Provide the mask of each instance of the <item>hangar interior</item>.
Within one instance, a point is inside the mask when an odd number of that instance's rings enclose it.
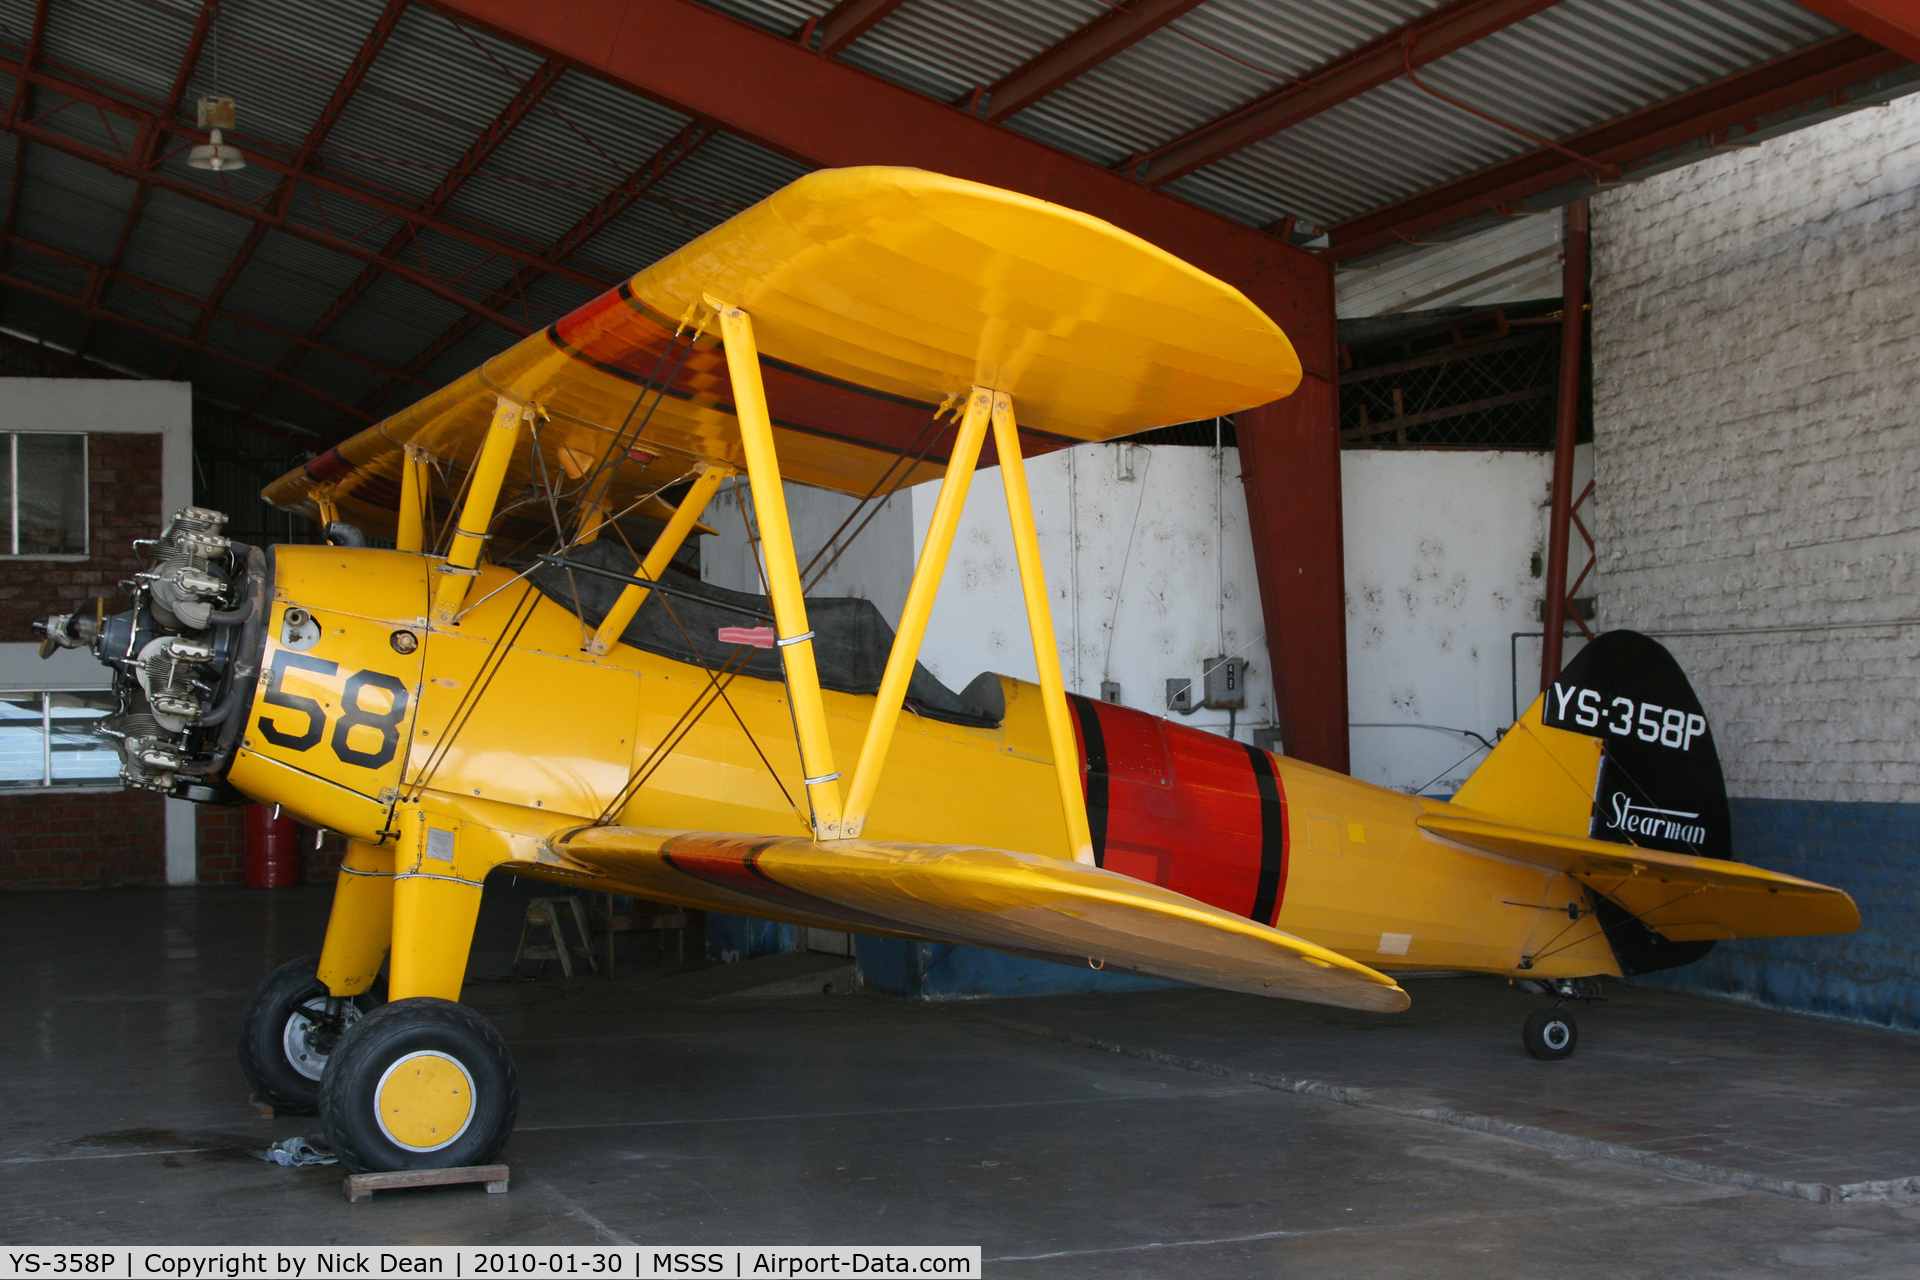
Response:
[[[1640,1166],[1591,1175],[1605,1204],[1661,1201],[1660,1176],[1765,1198],[1858,1202],[1891,1275],[1912,1258],[1900,1199],[1920,1187],[1894,1112],[1920,1027],[1913,879],[1920,843],[1912,382],[1919,365],[1920,18],[1881,0],[1044,0],[558,0],[535,7],[484,0],[11,0],[0,8],[6,207],[0,218],[0,388],[8,413],[10,547],[0,558],[0,891],[43,1026],[98,997],[167,1011],[171,1125],[190,1163],[223,1151],[231,1012],[260,973],[316,945],[344,845],[325,831],[303,835],[299,888],[245,890],[243,811],[123,788],[118,747],[93,730],[114,703],[88,653],[41,654],[28,625],[78,608],[142,568],[131,547],[188,504],[224,511],[239,542],[324,544],[321,526],[262,501],[261,487],[398,412],[811,171],[854,165],[907,165],[1006,188],[1106,219],[1234,286],[1287,332],[1306,374],[1288,399],[1028,458],[1064,688],[1416,796],[1451,797],[1591,637],[1622,628],[1655,637],[1680,661],[1716,731],[1739,859],[1846,890],[1863,921],[1851,936],[1722,940],[1698,963],[1632,978],[1610,1012],[1664,1062],[1768,1045],[1792,1121],[1761,1131],[1634,1110],[1629,1053],[1594,1060],[1572,1122],[1563,1095],[1507,1073],[1476,1095],[1471,1038],[1510,997],[1447,976],[1414,985],[1422,1071],[1417,1084],[1310,1041],[1328,1026],[1290,1011],[1228,1036],[1250,1000],[984,950],[705,913],[690,974],[675,975],[650,939],[621,954],[641,1012],[621,1015],[591,980],[503,987],[529,886],[492,882],[470,973],[511,1040],[553,1034],[572,1016],[714,1037],[717,1079],[766,1079],[782,1069],[756,1038],[817,1035],[783,997],[837,982],[898,1000],[822,1015],[875,1064],[917,1078],[894,1044],[922,1035],[953,1063],[1010,1061],[1056,1086],[1090,1046],[1121,1055],[1094,1087],[1128,1098],[1173,1094],[1193,1115],[1143,1122],[1142,1142],[1194,1125],[1214,1139],[1314,1079],[1389,1100],[1358,1120],[1287,1110],[1261,1120],[1309,1134],[1273,1177],[1298,1176],[1343,1124],[1386,1126],[1438,1105],[1530,1150],[1464,1153],[1537,1193],[1556,1158]],[[986,672],[1035,681],[1006,499],[983,484],[960,522],[920,660],[952,690]],[[868,599],[897,628],[941,495],[931,480],[868,503],[792,482],[785,493],[801,558],[826,562],[816,592]],[[544,1216],[590,1238],[733,1231],[685,1203],[597,1208],[566,1180],[584,1172],[544,1133]],[[677,563],[716,588],[762,592],[760,520],[744,479],[724,485]],[[979,1217],[1022,1193],[998,1176],[970,1211],[936,1214],[933,1235],[987,1231],[1014,1271],[1076,1273],[1106,1246],[1032,1215],[990,1233]],[[68,1063],[140,1032],[99,1020],[13,1052],[52,1108]],[[1229,1209],[1184,1208],[1241,1243],[1194,1265],[1244,1274],[1261,1191],[1239,1186]],[[738,1210],[780,1238],[869,1232],[871,1224],[763,1199]],[[177,1165],[125,1097],[75,1108],[75,1124]],[[798,1111],[844,1102],[831,1053],[796,1047]],[[28,1195],[8,1238],[86,1232],[92,1219]],[[1801,1205],[1778,1211],[1783,1251],[1830,1249]],[[1713,1233],[1739,1238],[1742,1200],[1686,1201]],[[32,1153],[80,1140],[40,1117],[16,1135]],[[698,1091],[650,1046],[643,1056],[695,1111]],[[1852,1063],[1839,1111],[1821,1111],[1834,1061]],[[602,1065],[590,1088],[631,1102],[636,1088]],[[550,1226],[502,1217],[484,1229],[531,1240]],[[1157,1223],[1141,1238],[1199,1239],[1215,1228]],[[437,1231],[468,1231],[444,1204],[425,1211]],[[715,1152],[735,1177],[753,1151]]]

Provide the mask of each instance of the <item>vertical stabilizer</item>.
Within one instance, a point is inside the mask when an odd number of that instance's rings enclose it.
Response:
[[[1516,724],[1453,799],[1456,804],[1544,830],[1696,856],[1732,859],[1727,799],[1712,730],[1679,664],[1659,642],[1632,631],[1611,631],[1586,646]]]

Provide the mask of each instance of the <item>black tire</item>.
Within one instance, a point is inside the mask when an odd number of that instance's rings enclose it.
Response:
[[[518,1114],[517,1070],[507,1044],[487,1021],[463,1005],[439,998],[419,997],[392,1002],[363,1017],[345,1035],[331,1057],[321,1087],[319,1105],[324,1133],[341,1162],[353,1173],[457,1167],[491,1163],[507,1143]],[[412,1114],[392,1104],[396,1100],[386,1087],[391,1074],[395,1090],[415,1089],[420,1092],[397,1101],[418,1103]],[[465,1091],[466,1112],[458,1111],[458,1097]],[[455,1131],[442,1139],[443,1127],[455,1127]]]
[[[1523,1028],[1523,1043],[1528,1053],[1535,1058],[1546,1061],[1562,1060],[1572,1055],[1577,1045],[1578,1037],[1577,1025],[1569,1012],[1557,1006],[1537,1010],[1528,1017]]]
[[[305,1035],[315,1023],[307,1014],[324,1012],[327,991],[316,977],[319,956],[303,956],[281,966],[261,981],[251,996],[241,1022],[238,1049],[242,1069],[257,1096],[284,1114],[309,1115],[317,1112],[321,1080],[328,1057]],[[380,1003],[378,983],[373,991],[354,999],[344,1018],[349,1025]]]

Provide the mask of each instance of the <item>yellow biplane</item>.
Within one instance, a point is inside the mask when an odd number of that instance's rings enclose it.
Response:
[[[1449,804],[1402,794],[1063,690],[1023,457],[1269,402],[1294,390],[1301,368],[1281,329],[1234,289],[1107,223],[1041,201],[917,170],[864,167],[806,176],[457,381],[269,485],[268,500],[323,523],[331,545],[249,548],[226,539],[220,513],[187,508],[150,544],[132,610],[55,615],[40,625],[47,646],[90,647],[115,673],[126,783],[192,800],[269,802],[349,840],[321,953],[278,969],[248,1006],[241,1057],[258,1094],[287,1111],[318,1111],[342,1161],[358,1170],[474,1165],[500,1152],[518,1111],[513,1059],[496,1031],[458,1003],[484,879],[496,867],[565,885],[836,930],[963,944],[1386,1014],[1408,1007],[1395,970],[1446,969],[1509,975],[1565,997],[1587,980],[1692,960],[1717,938],[1852,931],[1859,917],[1843,892],[1732,862],[1712,734],[1678,667],[1650,640],[1617,632],[1585,650]],[[955,693],[915,661],[968,491],[983,457],[999,466],[1040,680],[985,675]],[[783,478],[879,502],[901,486],[939,478],[942,487],[895,634],[867,602],[810,599],[786,514]],[[731,482],[751,501],[766,593],[721,592],[675,565],[718,488]],[[1537,1056],[1571,1052],[1572,1020],[1544,1009],[1527,1030]],[[362,1007],[384,963],[387,1002]]]

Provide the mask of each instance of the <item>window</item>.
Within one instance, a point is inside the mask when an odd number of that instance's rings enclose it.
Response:
[[[0,519],[5,523],[0,535],[0,555],[23,557],[85,556],[87,552],[87,437],[81,433],[32,433],[0,433],[4,449],[0,464]]]
[[[58,692],[12,692],[0,694],[0,789],[119,786],[121,758],[116,742],[96,731],[101,720],[116,711],[116,695],[105,691],[62,691]]]

